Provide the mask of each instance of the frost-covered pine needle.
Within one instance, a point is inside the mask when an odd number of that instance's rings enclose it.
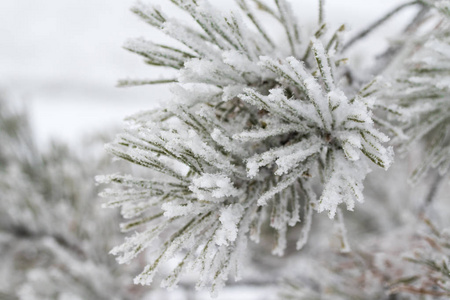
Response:
[[[252,1],[238,0],[241,11],[229,13],[218,12],[208,1],[172,0],[176,5],[192,17],[192,24],[185,24],[168,17],[156,7],[140,4],[132,10],[145,21],[181,43],[179,49],[140,39],[127,42],[126,48],[144,57],[147,63],[179,70],[177,81],[172,87],[174,101],[162,109],[130,117],[128,129],[106,148],[117,157],[148,169],[146,178],[113,175],[102,177],[101,182],[115,185],[106,194],[111,207],[121,206],[126,218],[135,218],[136,222],[123,227],[143,228],[113,250],[121,262],[127,262],[148,247],[154,252],[153,259],[136,279],[136,283],[149,284],[163,262],[179,254],[184,258],[164,282],[164,286],[174,286],[180,273],[192,270],[200,271],[198,287],[210,286],[213,294],[223,285],[243,254],[249,233],[253,241],[258,241],[262,224],[268,222],[275,232],[273,253],[279,255],[285,253],[287,229],[299,223],[302,228],[297,247],[301,248],[306,243],[313,212],[327,211],[332,219],[341,204],[353,211],[356,202],[363,202],[363,182],[371,164],[386,169],[392,164],[393,150],[384,144],[390,139],[376,128],[372,116],[375,99],[368,96],[366,90],[359,91],[342,81],[343,71],[339,66],[342,27],[327,35],[325,24],[320,24],[314,36],[304,35],[287,0],[275,0],[276,11],[266,7],[285,31],[285,45],[277,45],[260,22]],[[155,242],[158,235],[162,243]]]

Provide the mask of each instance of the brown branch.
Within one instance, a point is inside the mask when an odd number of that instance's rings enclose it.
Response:
[[[433,290],[431,290],[424,288],[418,288],[410,286],[400,286],[390,290],[392,293],[399,292],[405,292],[418,295],[428,295],[436,297],[450,296],[450,293],[446,292],[442,292]]]

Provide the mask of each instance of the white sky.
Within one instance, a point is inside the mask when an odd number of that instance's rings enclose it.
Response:
[[[159,86],[119,89],[114,85],[119,78],[154,78],[163,74],[161,70],[146,66],[138,56],[127,52],[120,47],[127,38],[142,36],[151,39],[165,39],[128,11],[134,0],[0,0],[0,88],[6,88],[21,96],[26,103],[31,114],[34,130],[40,143],[44,144],[51,138],[63,139],[74,144],[83,133],[100,131],[120,122],[126,116],[135,112],[152,107],[159,101],[169,98],[166,87]],[[385,12],[404,1],[396,0],[328,0],[326,4],[326,19],[333,24],[345,23],[355,30],[375,20]],[[316,22],[316,0],[291,0],[302,24]],[[381,36],[399,29],[400,20],[388,24],[380,29],[378,36],[371,44],[359,45],[359,53],[375,52],[387,45]],[[211,2],[225,9],[231,7],[233,0],[220,1],[211,0]],[[413,12],[409,10],[403,18],[404,19]],[[152,0],[164,4],[162,0]]]

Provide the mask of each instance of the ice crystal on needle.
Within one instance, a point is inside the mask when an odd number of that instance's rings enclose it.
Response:
[[[375,100],[369,97],[372,88],[370,84],[359,91],[342,81],[340,52],[342,27],[329,34],[323,23],[311,37],[302,32],[286,0],[275,0],[275,10],[254,0],[260,9],[265,10],[284,28],[287,47],[278,45],[260,23],[251,1],[237,0],[241,11],[249,18],[244,20],[239,13],[222,14],[205,1],[185,0],[171,0],[193,18],[195,26],[185,25],[166,16],[158,7],[139,4],[132,10],[149,24],[161,30],[182,44],[180,48],[157,44],[141,39],[128,42],[126,48],[143,56],[148,64],[176,68],[179,72],[172,90],[175,100],[167,107],[130,117],[128,129],[106,148],[114,155],[149,169],[147,178],[117,175],[104,176],[102,182],[117,184],[116,188],[105,191],[104,196],[111,199],[108,206],[121,206],[125,216],[134,219],[123,226],[128,230],[141,229],[112,251],[125,263],[152,245],[153,259],[136,279],[136,283],[149,284],[161,263],[181,253],[180,263],[163,282],[163,286],[174,286],[185,270],[199,270],[198,287],[209,285],[214,292],[225,283],[231,271],[239,278],[239,258],[246,246],[248,236],[258,242],[261,225],[268,221],[277,234],[273,253],[281,256],[285,250],[287,229],[302,221],[303,225],[297,248],[303,246],[306,241],[313,211],[326,211],[332,219],[341,203],[351,211],[357,201],[362,201],[363,180],[368,172],[370,161],[386,170],[392,162],[392,150],[383,145],[389,139],[374,126],[371,110]],[[159,83],[159,81],[134,81],[129,84]]]

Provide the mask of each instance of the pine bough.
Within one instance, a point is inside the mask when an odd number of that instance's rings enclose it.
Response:
[[[374,125],[372,108],[384,106],[371,96],[376,91],[372,82],[357,88],[345,79],[344,59],[341,55],[343,26],[331,32],[323,22],[322,6],[317,31],[311,35],[302,32],[289,4],[284,0],[275,0],[274,9],[259,1],[238,0],[241,13],[222,14],[205,1],[187,0],[171,0],[174,4],[189,14],[194,21],[191,27],[165,15],[157,6],[138,4],[132,10],[146,22],[179,42],[180,47],[157,44],[143,39],[130,40],[125,47],[129,50],[143,56],[147,64],[178,69],[178,77],[161,80],[122,80],[119,85],[132,85],[175,82],[171,89],[174,100],[167,107],[138,114],[129,118],[129,127],[106,149],[117,157],[146,168],[145,178],[117,174],[98,177],[100,182],[113,184],[103,194],[109,207],[121,207],[123,216],[132,220],[122,225],[123,231],[137,231],[112,251],[121,263],[128,262],[150,247],[149,263],[143,272],[135,278],[135,283],[149,284],[162,263],[174,257],[179,258],[178,264],[162,283],[166,288],[175,286],[184,272],[196,270],[200,273],[197,287],[210,286],[213,293],[223,286],[230,272],[240,279],[239,261],[249,238],[258,243],[262,225],[269,223],[274,230],[275,243],[272,254],[282,255],[286,247],[286,232],[301,222],[302,229],[297,244],[298,250],[306,243],[313,213],[325,211],[333,219],[341,204],[353,211],[356,202],[363,202],[363,181],[372,165],[387,169],[393,161],[393,150],[385,145],[389,138]],[[259,21],[253,4],[273,18],[284,30],[288,47],[279,47]],[[391,104],[383,108],[391,111],[397,108]],[[348,250],[348,245],[343,245],[343,251]]]
[[[54,143],[43,153],[36,146],[27,117],[24,113],[13,108],[11,104],[15,99],[10,99],[0,92],[0,186],[0,251],[1,255],[0,274],[0,299],[135,299],[141,294],[135,288],[130,289],[130,278],[126,270],[141,268],[136,260],[129,268],[118,268],[114,260],[104,255],[120,238],[120,233],[114,225],[120,220],[118,214],[103,210],[98,206],[98,191],[91,179],[99,169],[106,171],[111,170],[105,160],[101,160],[84,149],[83,156],[79,155],[68,146]]]
[[[400,149],[404,152],[417,145],[419,140],[425,140],[427,153],[423,161],[414,171],[411,177],[411,182],[416,183],[421,180],[430,168],[437,168],[441,176],[447,173],[450,166],[450,92],[450,17],[448,1],[429,1],[428,5],[432,5],[440,12],[435,20],[435,27],[409,42],[405,52],[408,59],[399,66],[400,71],[396,74],[392,86],[380,95],[386,102],[395,103],[405,111],[408,111],[408,117],[403,126],[403,129],[410,139],[403,143]]]

